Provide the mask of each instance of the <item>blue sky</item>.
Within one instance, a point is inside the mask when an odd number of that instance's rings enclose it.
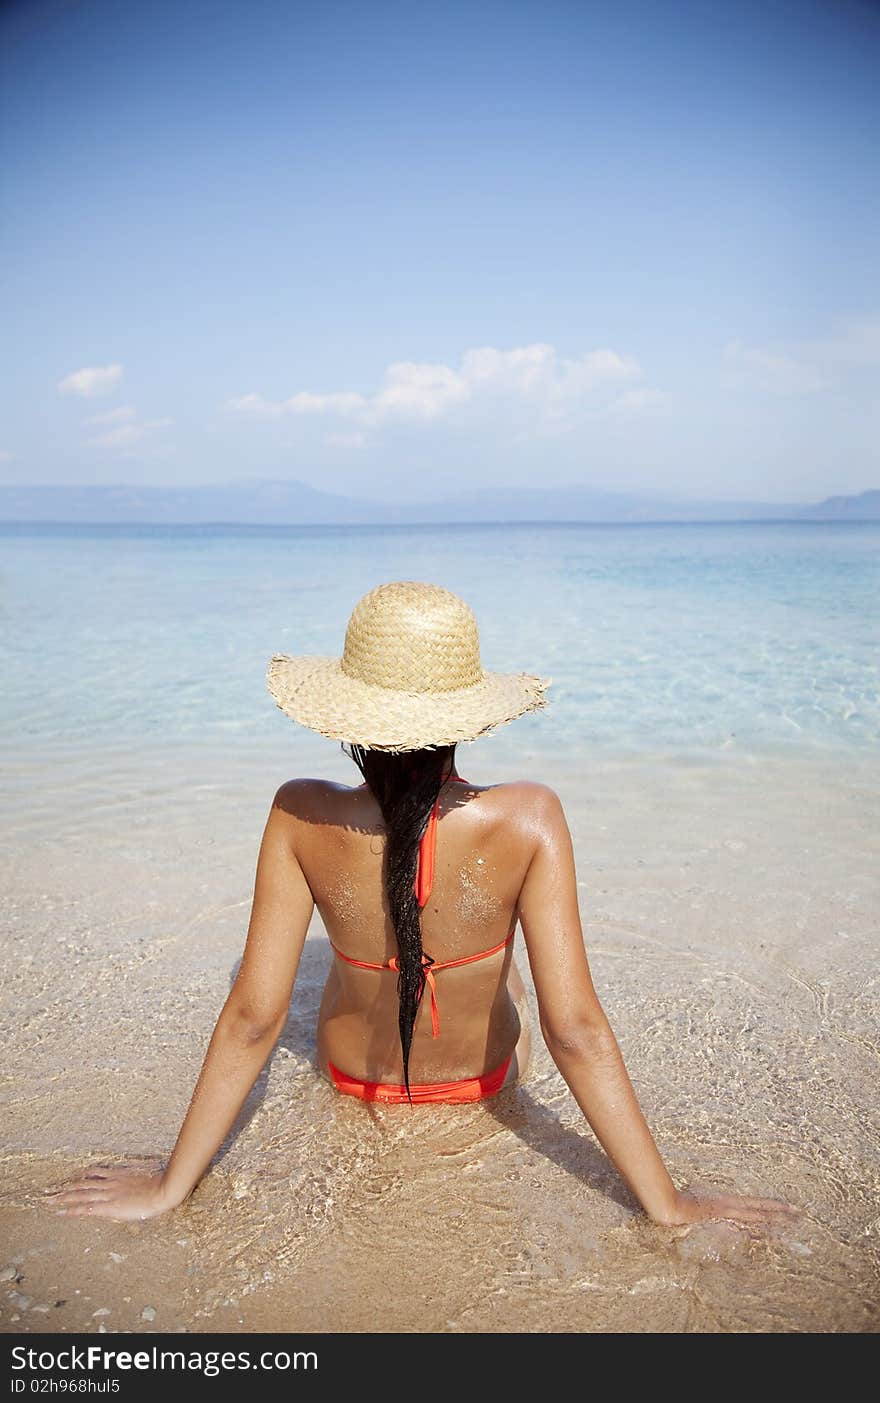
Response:
[[[0,482],[192,483],[291,477],[328,490],[413,500],[463,488],[571,484],[717,498],[803,500],[880,485],[880,336],[878,142],[880,6],[863,0],[653,0],[589,0],[225,3],[30,0],[0,8],[4,318]]]

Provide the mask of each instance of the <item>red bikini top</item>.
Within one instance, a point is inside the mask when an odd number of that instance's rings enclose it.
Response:
[[[420,842],[414,888],[419,907],[423,909],[429,898],[434,884],[436,847],[440,797],[439,792]],[[490,949],[457,959],[438,963],[426,954],[421,954],[424,978],[422,993],[426,983],[430,990],[431,1004],[432,1035],[436,1038],[439,1034],[439,1017],[434,976],[440,970],[467,965],[498,953],[514,938],[515,926],[506,938]],[[330,941],[335,952],[345,963],[362,969],[398,971],[398,959],[395,955],[382,965],[353,959],[345,954]],[[449,776],[452,782],[469,783],[460,776]]]
[[[419,907],[423,909],[429,898],[434,884],[438,819],[440,796],[439,791],[430,815],[426,828],[420,842],[414,888]],[[449,776],[452,782],[469,783],[459,776]]]

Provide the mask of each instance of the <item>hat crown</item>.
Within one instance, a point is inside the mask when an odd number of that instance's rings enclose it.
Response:
[[[476,618],[464,600],[439,586],[409,581],[384,584],[366,594],[356,605],[349,620],[341,666],[347,676],[375,686],[420,694],[452,691],[476,685],[483,679]]]

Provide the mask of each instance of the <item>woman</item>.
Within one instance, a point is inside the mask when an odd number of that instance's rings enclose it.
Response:
[[[535,676],[484,673],[475,619],[464,600],[436,586],[398,582],[378,587],[359,601],[349,621],[342,659],[273,657],[268,686],[278,706],[298,722],[347,744],[365,782],[354,788],[316,780],[291,780],[276,793],[262,839],[247,941],[240,969],[216,1025],[186,1118],[167,1166],[158,1170],[98,1168],[51,1195],[61,1213],[141,1220],[167,1211],[185,1201],[209,1167],[281,1032],[313,908],[317,906],[335,952],[316,1029],[319,1067],[338,1092],[369,1101],[398,1103],[467,1102],[494,1095],[521,1075],[528,1057],[529,1033],[521,980],[513,959],[514,930],[520,924],[537,994],[541,1029],[549,1051],[604,1149],[649,1217],[670,1226],[718,1216],[752,1224],[792,1211],[774,1200],[693,1196],[675,1189],[640,1110],[615,1038],[592,984],[582,937],[571,839],[558,797],[544,785],[522,781],[486,787],[470,782],[456,770],[455,747],[544,704],[547,682]]]

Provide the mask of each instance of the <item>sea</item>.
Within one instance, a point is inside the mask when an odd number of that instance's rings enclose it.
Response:
[[[143,1329],[142,1307],[157,1308],[156,1329],[659,1332],[867,1332],[880,1326],[880,1171],[876,1131],[880,790],[880,524],[775,523],[340,527],[0,526],[0,1023],[6,1055],[0,1222],[40,1310],[9,1329],[91,1330],[104,1309],[111,1329]],[[340,746],[293,724],[265,688],[272,653],[339,656],[353,604],[385,580],[426,580],[458,592],[477,614],[484,667],[550,677],[549,705],[459,749],[458,770],[476,785],[529,777],[556,787],[573,836],[582,924],[591,970],[649,1124],[678,1186],[787,1199],[801,1214],[785,1231],[751,1233],[719,1221],[676,1235],[647,1224],[601,1151],[542,1041],[522,936],[513,955],[527,983],[533,1055],[517,1086],[477,1106],[367,1108],[328,1085],[315,1064],[315,1022],[332,955],[316,912],[298,971],[286,1027],[216,1164],[184,1209],[140,1227],[108,1227],[101,1241],[47,1224],[33,1193],[93,1163],[167,1154],[173,1146],[211,1031],[241,962],[261,833],[277,786],[296,775],[361,782]]]
[[[513,764],[517,757],[734,752],[866,753],[880,738],[880,524],[770,523],[622,525],[546,524],[326,527],[0,525],[0,652],[3,733],[15,766],[29,756],[71,758],[75,752],[124,749],[253,752],[287,735],[291,755],[316,764],[330,744],[295,730],[272,704],[265,687],[266,660],[275,652],[339,655],[350,610],[363,594],[385,580],[419,580],[437,583],[465,597],[478,619],[484,668],[537,673],[552,679],[549,708],[496,733],[492,757]]]

